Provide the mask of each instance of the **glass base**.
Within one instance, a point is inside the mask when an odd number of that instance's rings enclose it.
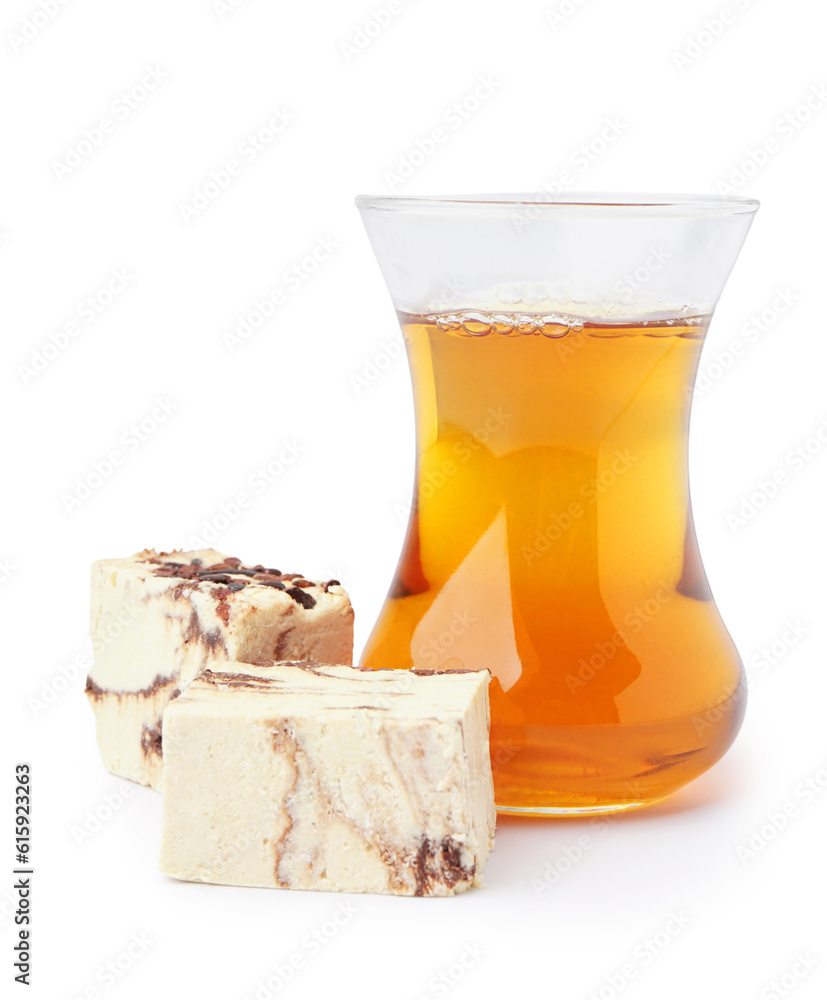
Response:
[[[646,807],[661,801],[666,797],[636,802],[625,802],[613,804],[589,805],[516,807],[496,805],[497,815],[509,815],[533,818],[574,818],[625,812]]]

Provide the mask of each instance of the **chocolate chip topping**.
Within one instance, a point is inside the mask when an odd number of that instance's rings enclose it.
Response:
[[[230,606],[226,599],[230,594],[237,593],[248,586],[265,586],[284,591],[298,604],[307,610],[315,607],[317,600],[305,591],[319,585],[300,574],[293,573],[283,574],[278,569],[265,567],[261,564],[246,567],[238,557],[227,557],[219,562],[204,567],[201,559],[195,559],[188,563],[161,559],[155,557],[145,560],[153,564],[152,573],[158,577],[185,580],[174,589],[174,597],[178,600],[185,592],[185,588],[196,586],[201,583],[210,583],[218,585],[218,589],[212,591],[212,595],[218,602],[217,614],[228,625]],[[328,592],[330,587],[340,583],[336,579],[324,584],[324,592]]]
[[[175,563],[167,563],[153,570],[154,575],[161,577],[168,577],[191,578],[195,576],[196,571],[193,567]]]
[[[311,609],[316,606],[316,599],[299,587],[291,587],[285,591],[290,596],[305,609]]]

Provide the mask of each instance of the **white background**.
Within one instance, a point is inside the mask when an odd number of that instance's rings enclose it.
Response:
[[[727,1],[651,0],[453,0],[403,0],[385,28],[358,50],[357,34],[387,2],[241,3],[223,12],[208,0],[68,0],[48,19],[34,0],[5,0],[0,18],[0,251],[4,465],[2,606],[5,614],[4,811],[12,798],[12,763],[32,761],[35,799],[34,985],[26,995],[58,1000],[82,996],[252,998],[269,977],[268,996],[650,998],[822,998],[827,991],[823,890],[827,768],[824,715],[824,458],[818,438],[803,470],[788,455],[824,427],[824,319],[825,9],[815,0]],[[693,495],[698,533],[715,596],[751,674],[750,704],[742,734],[724,762],[669,802],[610,824],[501,820],[485,889],[445,900],[350,897],[178,884],[157,873],[160,798],[106,774],[97,756],[84,684],[89,564],[94,558],[189,544],[290,443],[301,453],[218,537],[217,547],[243,558],[346,582],[356,608],[359,649],[382,601],[401,544],[412,473],[411,397],[395,317],[352,202],[355,194],[542,190],[564,172],[566,190],[717,192],[720,182],[763,203],[714,320],[701,367],[709,383],[694,405],[692,440]],[[245,343],[229,351],[223,338],[323,237],[336,248]],[[467,100],[483,77],[493,91],[406,180],[391,177],[453,105]],[[12,981],[9,875],[0,900],[3,995],[24,991]],[[202,210],[183,215],[201,188],[233,158],[244,167]],[[125,289],[88,321],[77,311],[121,269],[129,275]],[[290,123],[250,160],[238,148],[278,111]],[[66,500],[116,448],[123,461],[81,504]],[[740,527],[727,518],[779,472],[787,478]],[[120,100],[153,69],[163,80],[130,110]],[[303,965],[282,990],[273,976],[297,955]],[[73,320],[79,327],[60,352],[46,346]],[[342,902],[355,908],[332,937],[330,919]],[[138,447],[128,429],[147,417],[152,431]],[[743,326],[766,310],[764,330],[748,339]],[[720,358],[737,342],[746,347],[725,371]],[[11,836],[4,834],[2,866],[13,867]],[[777,832],[768,818],[787,810],[786,826]],[[152,424],[158,398],[173,412]],[[307,946],[317,929],[325,945]]]

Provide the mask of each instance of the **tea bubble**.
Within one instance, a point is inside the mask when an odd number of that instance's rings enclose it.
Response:
[[[491,333],[491,323],[489,319],[485,314],[476,312],[467,312],[462,314],[462,327],[465,332],[472,336],[485,336]]]

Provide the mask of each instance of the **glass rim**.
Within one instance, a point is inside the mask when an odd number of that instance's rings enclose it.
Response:
[[[754,214],[760,206],[759,200],[745,197],[695,194],[619,193],[572,192],[552,195],[542,192],[524,193],[440,195],[359,195],[354,200],[359,210],[428,212],[441,213],[476,211],[531,209],[550,215],[567,213],[600,214],[627,216],[638,214],[691,217]]]

